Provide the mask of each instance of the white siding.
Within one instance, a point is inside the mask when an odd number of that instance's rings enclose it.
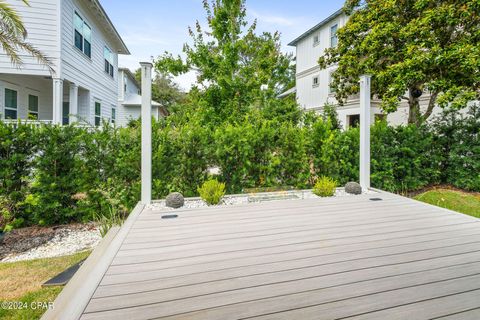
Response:
[[[346,23],[347,18],[343,13],[324,25],[317,30],[298,42],[296,45],[296,75],[297,101],[302,108],[309,109],[317,109],[321,107],[326,103],[337,103],[333,96],[329,91],[330,75],[335,68],[334,66],[324,70],[320,70],[318,63],[318,59],[323,55],[325,50],[330,46],[331,27],[337,25],[339,29]],[[318,86],[313,86],[313,77],[319,77]],[[318,37],[318,43],[314,43],[314,37]]]
[[[22,1],[14,0],[7,0],[6,2],[11,5],[20,13],[28,33],[27,41],[42,51],[45,55],[51,59],[54,64],[54,69],[58,72],[58,64],[60,55],[60,51],[58,27],[59,6],[58,5],[61,0],[29,0],[30,6],[26,6]],[[21,57],[24,63],[20,70],[11,64],[10,60],[0,48],[0,72],[12,74],[50,75],[49,70],[43,65],[38,63],[36,59],[25,53],[21,53]]]
[[[81,109],[82,115],[92,123],[94,122],[94,110],[95,102],[100,102],[102,107],[102,117],[106,119],[110,119],[112,106],[116,106],[118,99],[118,80],[117,82],[118,58],[113,43],[102,30],[107,30],[98,21],[97,17],[93,13],[92,9],[85,5],[86,1],[70,0],[62,0],[62,78],[75,83],[81,88],[90,91],[89,98],[89,103],[87,95],[82,97],[82,103],[84,108],[86,103],[89,107]],[[74,29],[73,18],[76,10],[92,29],[91,58],[88,57],[75,47],[74,42]],[[104,47],[107,46],[112,50],[114,58],[114,76],[113,78],[104,71]]]
[[[347,21],[347,17],[343,14],[340,15],[321,27],[317,30],[298,42],[296,45],[297,65],[297,74],[298,74],[318,65],[318,59],[330,45],[330,27],[331,27],[337,24],[339,28],[343,26]],[[314,37],[318,36],[319,41],[318,44],[314,45]]]
[[[128,106],[120,105],[117,109],[118,116],[117,117],[118,120],[117,123],[118,126],[125,126],[130,122],[128,121],[139,119],[141,116],[141,107],[140,105],[132,106]],[[153,117],[158,120],[159,118],[159,107],[152,106],[152,117]]]

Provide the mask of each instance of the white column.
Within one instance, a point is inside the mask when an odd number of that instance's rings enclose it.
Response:
[[[152,148],[151,143],[152,137],[151,92],[151,80],[152,64],[148,62],[141,62],[141,85],[142,95],[141,118],[141,203],[146,204],[151,204],[152,175]]]
[[[371,98],[370,94],[371,76],[369,75],[362,75],[360,78],[360,184],[364,190],[370,188],[370,126]]]
[[[63,97],[63,80],[58,78],[54,78],[53,81],[53,89],[52,118],[52,122],[55,124],[61,124],[62,122]]]
[[[78,121],[78,86],[74,83],[70,83],[69,92],[69,109],[70,107],[69,114],[69,122],[70,124]]]

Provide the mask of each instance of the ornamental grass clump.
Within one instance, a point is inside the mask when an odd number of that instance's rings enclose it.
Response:
[[[225,194],[225,184],[220,182],[215,179],[211,179],[203,183],[203,185],[196,190],[199,192],[201,198],[209,205],[215,205],[219,203]]]
[[[334,195],[337,184],[337,182],[333,179],[329,177],[321,176],[316,182],[313,188],[312,192],[316,195],[322,197],[330,197]]]

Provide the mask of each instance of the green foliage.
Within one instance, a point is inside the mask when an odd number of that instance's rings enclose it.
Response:
[[[33,127],[25,125],[11,126],[7,125],[0,121],[0,212],[4,220],[8,222],[20,216],[23,210],[23,204],[29,191],[32,170],[34,166],[34,160],[32,155],[38,152],[38,130]]]
[[[323,176],[318,179],[313,188],[312,191],[315,195],[322,197],[330,197],[334,195],[337,184],[337,182],[333,179],[329,177]]]
[[[442,156],[442,162],[440,168],[441,174],[441,178],[444,182],[463,189],[475,191],[480,191],[480,109],[478,105],[472,105],[467,115],[459,113],[447,111],[440,115],[433,123],[436,139],[435,143],[439,148],[439,152]]]
[[[292,99],[279,100],[275,97],[286,89],[291,87],[295,72],[292,55],[281,53],[280,34],[264,32],[260,34],[256,34],[256,22],[248,26],[244,0],[214,0],[211,4],[205,0],[204,5],[208,27],[204,29],[198,21],[194,28],[188,28],[193,43],[184,45],[185,61],[180,56],[175,57],[170,53],[166,53],[154,60],[157,72],[178,75],[194,69],[197,74],[197,81],[193,89],[189,94],[188,101],[179,108],[183,119],[193,117],[205,126],[214,126],[226,122],[240,122],[252,110],[264,110],[264,114],[277,115],[287,118],[294,118],[299,116],[298,108]]]
[[[37,133],[38,135],[37,145],[41,156],[35,157],[35,169],[33,173],[31,188],[31,192],[24,202],[25,206],[25,212],[30,214],[30,219],[41,225],[64,223],[81,219],[79,212],[75,210],[76,204],[76,200],[73,196],[78,192],[79,164],[80,160],[79,155],[81,144],[84,134],[84,130],[71,126],[42,126]]]
[[[303,114],[299,123],[264,118],[258,110],[233,123],[224,123],[214,129],[203,127],[201,123],[192,121],[177,126],[171,121],[153,122],[153,198],[161,198],[175,190],[189,196],[198,196],[198,189],[208,178],[208,167],[220,167],[219,181],[225,182],[225,189],[232,194],[249,188],[263,189],[287,186],[298,188],[312,187],[315,177],[328,176],[340,184],[358,180],[359,150],[359,129],[355,128],[343,131],[332,128],[331,122],[311,113]],[[30,224],[45,225],[78,221],[105,220],[105,226],[118,215],[124,217],[140,199],[140,131],[138,127],[116,128],[105,126],[100,129],[88,130],[70,126],[45,126],[38,128],[20,124],[15,127],[0,123],[0,168],[1,182],[0,197],[1,227],[6,230]],[[468,115],[447,112],[430,124],[393,127],[378,121],[371,129],[372,186],[395,192],[420,189],[431,184],[448,183],[464,189],[480,191],[479,161],[480,145],[478,134],[480,126],[478,107],[473,107]]]
[[[197,189],[200,196],[208,205],[215,205],[219,203],[222,198],[225,194],[225,184],[220,182],[215,179],[210,179],[212,180],[205,181],[202,186]]]
[[[182,103],[185,99],[185,94],[180,88],[177,83],[174,82],[172,78],[169,74],[161,73],[156,73],[152,81],[152,100],[158,102],[169,110],[177,104]],[[141,67],[135,71],[134,75],[137,82],[141,85]]]
[[[333,86],[336,90],[336,97],[342,104],[351,95],[358,92],[358,81],[360,74],[372,74],[372,93],[382,100],[382,107],[387,112],[395,111],[402,100],[409,104],[409,123],[420,124],[429,118],[435,105],[448,106],[455,108],[466,106],[466,102],[479,99],[480,70],[480,34],[477,29],[480,22],[480,3],[476,0],[446,0],[442,1],[430,0],[396,1],[375,0],[369,1],[347,0],[344,9],[349,18],[348,22],[338,32],[338,46],[327,49],[319,61],[321,67],[326,68],[334,64],[339,65],[333,75]],[[420,91],[430,94],[429,106],[422,115],[418,98],[414,93]]]

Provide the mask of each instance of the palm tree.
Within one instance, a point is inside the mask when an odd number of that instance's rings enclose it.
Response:
[[[0,0],[0,46],[10,59],[12,63],[17,66],[21,66],[23,62],[18,52],[22,50],[28,53],[37,59],[41,63],[48,67],[51,73],[53,72],[52,63],[49,58],[29,43],[26,42],[27,32],[20,16],[12,6]],[[22,0],[25,5],[29,6],[28,0]]]

